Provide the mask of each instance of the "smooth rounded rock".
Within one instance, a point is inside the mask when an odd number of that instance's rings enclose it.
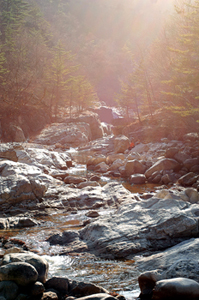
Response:
[[[31,283],[32,283],[36,282],[38,277],[38,273],[36,269],[31,264],[23,262],[17,262],[13,263],[10,263],[6,265],[1,266],[0,269],[0,281],[13,281],[17,284],[23,286],[25,286]]]
[[[194,299],[194,300],[198,299],[199,295],[199,284],[195,281],[191,279],[184,278],[178,277],[180,278],[167,279],[158,281],[153,291],[153,294],[152,299],[155,300],[164,300],[171,299],[169,300],[185,299],[190,300]]]
[[[45,282],[47,277],[48,273],[49,266],[47,261],[38,255],[35,254],[30,252],[25,252],[27,253],[13,253],[7,254],[3,257],[2,264],[3,265],[8,265],[13,262],[23,262],[27,263],[31,265],[36,269],[38,273],[38,277],[37,279],[43,283]]]

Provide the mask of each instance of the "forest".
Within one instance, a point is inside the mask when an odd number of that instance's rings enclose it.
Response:
[[[57,115],[65,108],[69,113],[82,111],[100,105],[117,106],[126,118],[133,112],[134,117],[140,119],[141,114],[148,114],[152,116],[155,110],[163,108],[170,109],[181,115],[186,115],[198,113],[199,90],[199,1],[193,0],[182,1],[168,0],[74,0],[0,0],[0,119],[5,118],[13,120],[22,113],[26,114],[27,109],[33,112],[44,111],[51,121],[56,120]]]

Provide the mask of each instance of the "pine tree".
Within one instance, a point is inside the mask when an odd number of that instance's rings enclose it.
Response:
[[[172,54],[173,57],[171,65],[171,76],[167,80],[163,81],[166,85],[166,92],[163,93],[168,99],[172,99],[173,106],[179,107],[176,110],[183,110],[185,114],[187,113],[191,113],[192,109],[196,108],[198,106],[199,92],[199,26],[199,1],[194,1],[193,4],[185,4],[183,11],[178,8],[176,13],[181,16],[181,23],[177,25],[179,26],[177,39],[175,47],[170,47],[169,50]]]
[[[74,65],[74,60],[75,56],[69,51],[66,51],[61,41],[59,40],[56,46],[52,51],[52,57],[51,62],[48,67],[47,74],[47,86],[49,97],[51,98],[50,105],[51,115],[57,117],[59,105],[63,102],[64,102],[64,97],[66,97],[66,91],[71,83],[71,78],[70,76],[78,69],[78,65]]]

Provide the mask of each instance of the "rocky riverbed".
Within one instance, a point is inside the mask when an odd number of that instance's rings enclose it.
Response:
[[[44,277],[41,281],[39,268],[34,268],[35,257],[31,258],[37,250],[37,259],[43,259],[48,264],[40,255],[49,254],[64,257],[80,257],[92,260],[124,261],[126,266],[130,264],[134,272],[128,273],[134,283],[135,276],[140,288],[140,297],[146,299],[199,299],[198,268],[199,259],[197,254],[198,244],[199,192],[199,137],[197,133],[187,133],[180,139],[163,138],[159,141],[147,143],[135,141],[135,147],[129,149],[131,141],[126,135],[110,135],[108,129],[104,136],[97,130],[97,139],[91,138],[95,131],[88,131],[82,120],[74,128],[68,123],[50,126],[29,143],[0,143],[0,193],[1,213],[0,218],[2,259],[0,270],[0,295],[6,299],[71,299],[85,297],[89,299],[122,298],[121,292],[118,296],[114,291],[94,284],[58,276],[49,279],[51,272],[47,266]],[[43,242],[48,246],[43,253],[32,244],[26,244],[20,231],[28,235],[31,231],[40,232],[47,228]],[[7,296],[7,281],[15,284],[16,294]],[[78,216],[72,227],[67,220],[71,216]],[[18,272],[20,267],[21,280],[16,279],[13,272]],[[33,275],[26,284],[22,284],[28,273]],[[133,188],[140,186],[140,192],[132,192]],[[73,138],[75,147],[70,149],[69,145]],[[144,189],[148,185],[154,188]],[[83,139],[87,133],[87,140]],[[110,272],[105,267],[105,272]],[[120,268],[120,274],[124,273]]]

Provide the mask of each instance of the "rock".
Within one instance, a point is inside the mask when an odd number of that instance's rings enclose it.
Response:
[[[49,184],[58,185],[59,181],[46,174],[43,173],[42,170],[34,166],[31,166],[27,164],[5,160],[0,162],[0,204],[7,203],[12,204],[24,201],[25,200],[32,200],[41,199],[45,194],[47,190]]]
[[[102,287],[96,285],[91,283],[82,282],[76,281],[72,281],[69,286],[69,295],[71,295],[75,297],[82,297],[95,294],[102,293],[108,293],[108,291]]]
[[[146,170],[146,168],[142,163],[137,160],[129,160],[126,162],[125,169],[125,176],[128,177],[133,174],[144,174]]]
[[[171,147],[167,149],[166,148],[165,157],[166,158],[170,158],[174,159],[174,156],[178,153],[179,149],[176,147]]]
[[[90,181],[100,181],[100,176],[96,175],[92,175],[90,178]]]
[[[168,158],[164,158],[159,161],[158,161],[150,168],[145,172],[145,175],[148,179],[154,172],[158,171],[167,170],[175,170],[179,168],[180,168],[180,166],[178,162],[176,160]]]
[[[109,170],[109,166],[104,162],[99,163],[97,166],[96,164],[95,170],[101,173],[105,173]]]
[[[160,275],[157,270],[154,270],[154,271],[142,273],[138,278],[139,286],[141,291],[141,295],[142,297],[146,295],[152,295],[152,291],[155,286],[157,281],[160,280]]]
[[[5,177],[4,176],[0,176],[0,203],[2,204],[6,203],[7,204],[11,204],[13,205],[19,202],[21,202],[25,200],[30,200],[41,199],[44,195],[46,191],[46,186],[43,182],[38,179],[30,179],[30,181],[27,177],[20,175],[19,174],[16,178],[14,175],[9,175]]]
[[[37,280],[42,282],[43,283],[46,281],[48,273],[49,266],[47,261],[43,258],[33,253],[29,252],[25,253],[13,253],[7,254],[3,257],[2,264],[3,265],[7,265],[8,267],[10,263],[21,262],[27,263],[33,266],[36,270],[38,274],[38,276]]]
[[[87,112],[77,117],[79,118],[74,119],[74,122],[82,122],[88,124],[89,124],[90,128],[91,135],[91,139],[94,140],[98,139],[103,137],[103,129],[101,125],[101,123],[99,119],[97,114],[93,113],[92,114],[89,110],[88,114]]]
[[[31,264],[23,262],[15,262],[5,265],[1,266],[0,269],[0,281],[13,281],[17,284],[21,286],[25,286],[31,283],[32,283],[36,282],[38,277],[38,273],[35,268]]]
[[[199,268],[199,261],[197,256],[199,243],[199,238],[192,238],[178,244],[160,253],[151,255],[147,257],[144,257],[137,259],[137,265],[140,270],[146,270],[154,272],[155,269],[160,275],[160,279],[172,278],[179,277],[184,277],[196,280],[198,280]]]
[[[88,211],[90,212],[86,213],[86,216],[91,218],[95,218],[99,216],[99,213],[96,211]]]
[[[199,284],[195,281],[187,278],[183,278],[179,278],[167,279],[158,281],[153,291],[153,294],[152,299],[155,300],[164,300],[169,299],[173,300],[178,299],[189,299],[189,300],[193,299],[197,299],[199,296]]]
[[[69,230],[67,231],[63,231],[65,232],[55,234],[49,237],[47,240],[51,245],[55,245],[57,244],[62,245],[66,245],[74,241],[79,237],[79,233],[74,231]]]
[[[97,182],[95,181],[85,181],[87,182],[82,182],[77,185],[77,188],[81,189],[87,187],[96,187],[101,185]]]
[[[44,292],[42,297],[41,300],[58,300],[58,296],[55,292],[49,291],[45,291],[47,292]]]
[[[45,287],[47,290],[50,289],[54,289],[58,291],[62,292],[66,294],[68,293],[69,285],[69,280],[66,278],[57,277],[53,277],[51,278],[45,283]]]
[[[175,154],[174,157],[175,160],[180,163],[184,163],[187,159],[190,159],[190,157],[187,153],[181,152],[179,152]]]
[[[18,292],[19,289],[18,288],[17,284],[12,281],[1,281],[0,284],[0,296],[5,298],[7,300],[12,300],[16,299]]]
[[[80,122],[78,123],[56,123],[52,124],[41,131],[40,135],[38,135],[34,141],[35,143],[47,145],[54,145],[58,143],[59,143],[66,146],[72,147],[76,147],[82,144],[84,144],[90,141],[91,139],[91,132],[90,125],[86,123],[82,123]]]
[[[125,160],[125,155],[122,153],[115,153],[117,154],[113,153],[115,154],[111,154],[106,157],[106,163],[109,165],[111,165],[114,161],[119,159],[123,161]]]
[[[23,131],[21,127],[11,123],[9,124],[7,124],[7,141],[18,142],[22,143],[26,141],[26,139]]]
[[[194,168],[194,166],[199,164],[199,158],[189,158],[191,159],[186,159],[183,164],[184,164],[184,167],[188,169],[190,171],[193,166]]]
[[[178,179],[178,183],[181,185],[186,187],[187,186],[191,186],[195,183],[197,182],[198,177],[195,173],[191,172],[187,173],[186,175],[182,176]]]
[[[124,161],[120,159],[116,159],[118,160],[115,160],[109,168],[109,171],[117,171],[120,167],[124,165]]]
[[[173,182],[173,181],[170,174],[166,174],[161,177],[161,182],[166,185],[168,185],[168,184]]]
[[[133,174],[135,175],[131,175],[129,181],[131,184],[144,184],[146,182],[146,178],[145,175],[141,174]]]
[[[79,210],[86,209],[97,209],[101,207],[113,207],[117,206],[128,199],[132,201],[134,197],[124,186],[116,181],[112,181],[102,186],[96,186],[92,187],[92,186],[85,187],[82,189],[72,188],[65,186],[58,190],[58,197],[59,204],[61,200],[62,205],[70,209],[74,208]],[[50,197],[51,197],[53,192],[49,189],[46,197]],[[48,195],[49,192],[49,196]]]
[[[199,165],[195,165],[190,169],[191,170],[189,171],[194,173],[199,174]]]
[[[93,252],[97,255],[114,259],[128,257],[137,253],[142,253],[149,249],[153,251],[161,250],[176,244],[186,238],[193,236],[197,236],[198,232],[197,219],[198,209],[197,205],[191,205],[181,200],[169,199],[160,200],[154,196],[148,200],[124,204],[115,212],[114,216],[99,216],[97,220],[95,220],[79,231],[80,237],[88,246],[89,251]]]
[[[87,162],[87,165],[96,165],[102,162],[105,162],[106,160],[106,159],[105,155],[99,155],[95,157],[90,157]]]
[[[101,121],[101,122],[105,122],[109,124],[111,124],[113,120],[113,109],[110,107],[104,106],[99,107],[101,108],[95,109],[95,111],[98,115]]]
[[[32,227],[37,226],[39,223],[35,220],[31,218],[25,217],[12,217],[7,219],[9,223],[7,228],[17,228]]]
[[[199,194],[197,190],[193,188],[186,188],[185,191],[185,193],[189,199],[190,203],[198,203],[199,201]]]
[[[159,184],[161,182],[162,176],[159,171],[156,171],[153,173],[152,174],[148,179],[147,177],[148,181],[149,182],[156,184]]]
[[[9,144],[5,144],[1,143],[0,152],[0,158],[5,158],[13,161],[16,162],[18,161],[18,156],[17,158],[15,147],[13,145]]]
[[[123,153],[127,150],[130,145],[130,141],[126,136],[122,135],[117,137],[116,137],[114,141],[114,149],[115,153]]]
[[[72,184],[70,183],[77,184],[78,184],[82,182],[86,182],[86,178],[75,176],[68,176],[64,178],[64,182],[67,184]]]
[[[65,170],[68,168],[67,164],[72,164],[70,156],[66,153],[63,152],[61,153],[54,151],[50,151],[45,148],[35,148],[35,146],[30,146],[23,149],[16,150],[17,157],[19,162],[33,165],[42,169],[43,171],[44,167],[46,167],[50,169],[53,167],[60,170]]]
[[[31,295],[29,296],[37,296],[43,294],[45,290],[44,285],[40,282],[38,281],[36,282],[32,285],[29,287],[29,292],[27,293]]]

